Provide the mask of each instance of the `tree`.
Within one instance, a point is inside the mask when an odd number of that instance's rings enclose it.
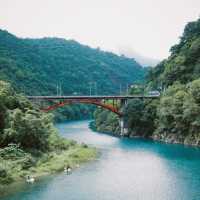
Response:
[[[48,150],[50,142],[49,139],[52,134],[57,134],[54,128],[53,129],[52,117],[51,115],[43,113],[35,109],[29,101],[24,97],[15,93],[13,89],[11,88],[10,84],[2,81],[0,81],[0,116],[1,120],[0,127],[0,147],[4,147],[11,143],[19,144],[21,148],[28,149],[36,149],[44,151]]]
[[[136,99],[130,101],[125,109],[125,116],[127,120],[128,118],[128,125],[130,133],[131,134],[133,134],[148,137],[152,134],[155,128],[156,112],[157,105],[157,101],[155,100],[144,100]]]

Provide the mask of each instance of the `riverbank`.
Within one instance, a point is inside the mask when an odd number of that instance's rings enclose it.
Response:
[[[64,167],[70,166],[72,169],[83,162],[85,162],[94,159],[97,153],[95,148],[91,148],[84,144],[79,144],[73,140],[66,139],[60,136],[53,123],[53,115],[42,112],[27,99],[23,96],[16,93],[9,83],[0,80],[0,195],[6,192],[6,188],[12,184],[18,182],[26,182],[26,178],[29,176],[34,177],[36,181],[41,176],[55,173],[64,170]]]
[[[4,157],[0,156],[1,163],[1,167],[0,174],[1,174],[0,181],[0,194],[5,195],[8,188],[14,187],[17,183],[21,183],[26,182],[26,176],[33,176],[36,182],[40,177],[64,171],[64,167],[69,166],[72,170],[76,168],[81,164],[95,159],[97,155],[97,148],[89,147],[85,144],[78,144],[73,141],[69,141],[68,149],[63,150],[59,149],[46,153],[42,153],[39,155],[24,152],[20,149],[14,150],[15,154],[15,157],[13,157],[13,152],[11,152]]]
[[[150,134],[147,136],[144,134],[138,134],[135,132],[129,130],[129,132],[124,136],[123,137],[133,138],[139,138],[151,140],[165,143],[174,144],[180,144],[189,146],[200,147],[200,138],[199,134],[187,134],[189,135],[176,134],[156,133]],[[96,127],[95,125],[95,121],[93,121],[90,123],[90,127],[93,131],[98,132],[100,132],[105,134],[110,135],[117,137],[122,137],[120,133],[118,124],[117,126],[116,123],[112,126],[113,125],[106,126],[106,124]],[[113,130],[118,130],[114,132],[113,131]]]
[[[186,136],[180,135],[182,134],[178,135],[172,134],[168,134],[162,133],[164,134],[158,134],[154,133],[151,138],[152,140],[156,141],[165,142],[163,143],[177,144],[181,144],[190,146],[199,147],[200,147],[200,139],[199,135],[190,134]]]
[[[21,183],[21,184],[16,183],[11,190],[7,190],[10,194],[0,198],[2,200],[53,200],[57,199],[62,200],[81,199],[93,200],[101,197],[102,200],[107,199],[111,200],[122,199],[133,200],[131,199],[153,200],[175,200],[179,199],[183,200],[194,199],[198,199],[199,194],[200,180],[199,168],[200,164],[200,148],[185,147],[181,145],[172,145],[140,139],[119,138],[95,132],[88,128],[89,121],[81,121],[77,122],[63,123],[56,126],[61,136],[75,140],[80,143],[84,142],[98,148],[102,155],[93,162],[86,164],[79,168],[74,170],[72,174],[68,175],[64,172],[50,176],[42,177],[34,184]]]

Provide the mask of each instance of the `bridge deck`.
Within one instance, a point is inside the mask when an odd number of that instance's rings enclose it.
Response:
[[[90,99],[100,99],[98,100],[102,99],[106,100],[113,99],[126,99],[143,98],[150,99],[155,98],[159,98],[159,96],[157,95],[121,95],[111,96],[107,96],[101,95],[103,96],[27,96],[27,98],[31,100],[35,99],[46,100],[65,100],[63,99],[69,100],[73,100]]]

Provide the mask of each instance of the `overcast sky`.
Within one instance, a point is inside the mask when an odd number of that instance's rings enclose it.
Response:
[[[0,0],[0,28],[5,29],[14,34],[21,37],[33,37],[35,38],[47,36],[51,36],[62,37],[68,39],[74,39],[84,44],[94,47],[99,47],[103,49],[118,52],[119,48],[126,48],[133,49],[140,54],[148,57],[161,59],[166,58],[169,54],[169,48],[174,44],[178,42],[178,38],[182,34],[185,24],[190,21],[196,20],[200,15],[200,0]]]

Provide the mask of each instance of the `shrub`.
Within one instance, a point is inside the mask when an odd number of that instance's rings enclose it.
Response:
[[[22,169],[26,170],[30,168],[31,167],[36,166],[36,162],[37,164],[36,160],[37,159],[35,159],[31,156],[26,156],[22,163]]]
[[[26,154],[23,150],[19,148],[19,145],[15,144],[9,144],[7,147],[0,149],[0,157],[1,157],[5,159],[12,159],[21,158],[25,156]]]

